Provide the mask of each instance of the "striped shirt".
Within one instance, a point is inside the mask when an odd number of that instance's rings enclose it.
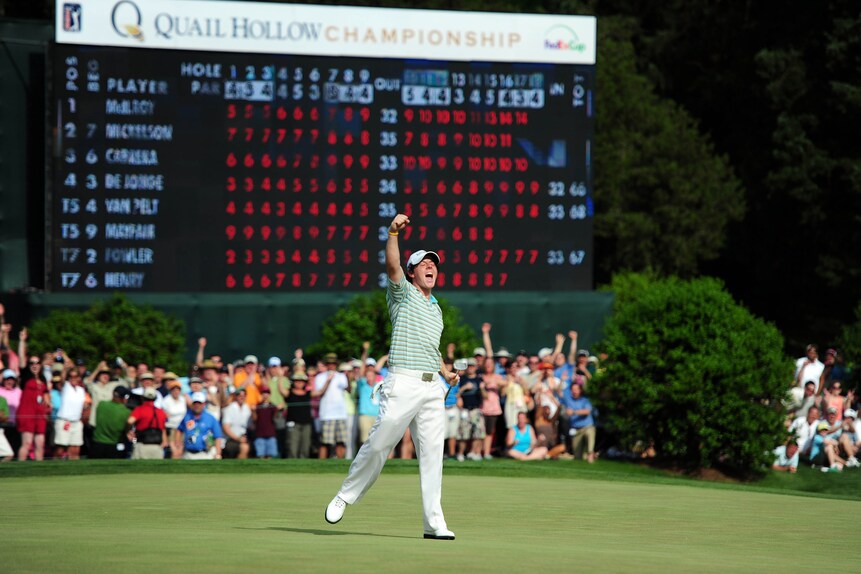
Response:
[[[431,295],[429,299],[424,296],[421,291],[403,277],[399,283],[388,282],[386,297],[392,324],[392,335],[388,362],[390,366],[432,373],[439,371],[441,363],[441,355],[439,347],[443,326],[442,313],[436,298]]]

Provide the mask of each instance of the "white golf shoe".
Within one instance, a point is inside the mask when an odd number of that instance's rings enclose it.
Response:
[[[325,514],[325,519],[329,524],[334,524],[340,521],[344,515],[347,504],[340,496],[336,495],[327,507]]]
[[[455,540],[455,534],[451,531],[445,528],[439,529],[433,532],[424,532],[424,539],[447,540]]]

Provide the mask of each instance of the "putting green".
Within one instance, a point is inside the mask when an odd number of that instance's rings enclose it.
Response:
[[[689,486],[558,479],[448,476],[444,480],[444,507],[450,528],[458,535],[454,542],[423,540],[418,477],[414,475],[383,475],[361,504],[349,507],[341,524],[329,525],[323,519],[324,508],[336,491],[343,476],[332,474],[133,474],[14,479],[3,480],[3,572],[106,572],[292,572],[519,572],[550,568],[554,571],[647,572],[797,572],[821,569],[824,554],[811,545],[816,534],[804,525],[817,516],[831,524],[861,513],[861,503]],[[829,570],[852,571],[855,563],[845,553],[829,552]]]

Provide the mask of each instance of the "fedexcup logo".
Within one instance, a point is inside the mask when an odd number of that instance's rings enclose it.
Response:
[[[120,0],[114,7],[111,13],[111,22],[116,33],[120,36],[126,38],[133,38],[141,42],[145,41],[143,31],[141,28],[142,18],[140,10],[136,4],[130,0]]]
[[[544,48],[550,50],[566,50],[580,52],[586,51],[586,44],[580,41],[579,37],[573,29],[564,25],[554,25],[545,32]]]

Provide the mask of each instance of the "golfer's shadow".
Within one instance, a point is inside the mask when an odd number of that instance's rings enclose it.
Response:
[[[272,526],[268,527],[257,528],[239,527],[235,527],[236,529],[249,530],[268,530],[288,532],[304,534],[309,534],[317,536],[344,536],[349,535],[408,539],[418,539],[418,537],[382,534],[366,532],[357,532],[302,528],[282,527],[277,527]]]

